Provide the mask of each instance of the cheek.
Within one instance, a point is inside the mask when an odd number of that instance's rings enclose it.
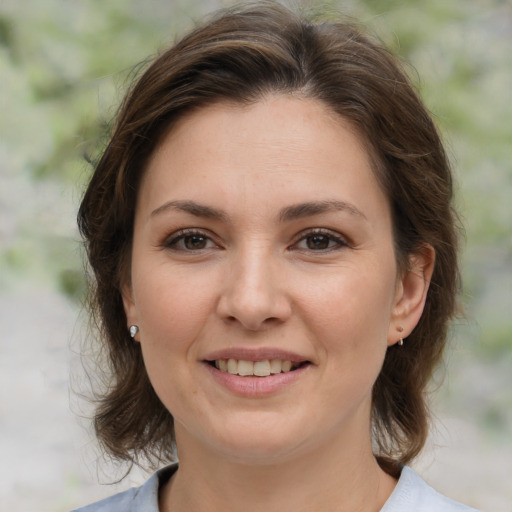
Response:
[[[356,360],[371,358],[382,359],[387,346],[387,336],[394,297],[394,274],[387,267],[388,272],[376,265],[367,265],[364,269],[347,266],[342,269],[336,269],[319,284],[311,281],[302,297],[300,307],[315,337],[321,341],[322,350],[330,354],[343,354],[341,361],[351,353]]]
[[[140,322],[142,344],[154,351],[168,351],[183,350],[184,346],[191,343],[205,322],[212,307],[212,288],[204,279],[192,278],[176,269],[172,271],[151,271],[146,273],[147,279],[138,279],[136,275],[133,286],[136,305]]]
[[[205,294],[206,287],[188,277],[180,276],[179,270],[172,273],[165,272],[151,273],[156,278],[134,281],[134,288],[140,324],[142,354],[148,375],[155,391],[166,408],[179,419],[183,404],[197,393],[196,384],[187,373],[187,363],[194,359],[196,354],[196,341],[207,320],[208,312],[211,308],[209,296]]]
[[[303,294],[302,303],[319,318],[323,318],[325,324],[341,322],[358,323],[371,325],[389,321],[394,300],[395,282],[393,273],[381,271],[376,267],[356,268],[352,266],[347,266],[342,269],[333,271],[319,282],[313,276]]]
[[[348,411],[358,409],[363,403],[367,408],[371,402],[371,392],[382,367],[387,348],[387,334],[389,326],[390,294],[387,286],[383,287],[370,286],[371,280],[362,278],[355,280],[348,278],[341,279],[325,289],[312,303],[315,309],[310,310],[314,316],[308,316],[314,324],[313,334],[317,340],[322,359],[326,363],[324,399],[328,407],[333,403],[346,405],[338,407],[340,417],[344,417],[344,407]]]

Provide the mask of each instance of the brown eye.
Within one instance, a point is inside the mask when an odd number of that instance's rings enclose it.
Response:
[[[316,234],[306,237],[306,244],[308,249],[315,250],[324,250],[330,248],[332,240],[329,236],[320,234]]]
[[[200,235],[190,235],[183,237],[183,244],[186,249],[191,250],[199,250],[207,248],[208,238]]]
[[[347,247],[348,243],[338,234],[334,232],[321,230],[321,231],[314,230],[304,234],[297,243],[293,245],[294,249],[305,251],[322,252],[328,252]]]
[[[216,245],[211,238],[202,232],[186,231],[181,231],[177,233],[169,240],[164,243],[165,247],[174,251],[189,252],[206,250],[211,249],[216,247]]]

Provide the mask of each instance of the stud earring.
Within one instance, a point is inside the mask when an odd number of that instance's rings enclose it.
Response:
[[[134,339],[136,335],[139,331],[139,327],[136,325],[131,325],[129,328],[130,337],[133,339]]]
[[[396,343],[401,347],[402,347],[404,343],[403,338],[404,337],[400,337],[399,341]],[[401,333],[403,332],[403,328],[402,326],[398,326],[397,329],[398,332]]]

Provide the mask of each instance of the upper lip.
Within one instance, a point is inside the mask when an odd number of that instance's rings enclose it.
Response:
[[[308,358],[296,353],[276,348],[266,348],[252,349],[244,347],[232,348],[223,349],[209,353],[204,359],[206,361],[211,361],[233,359],[237,360],[256,361],[278,359],[284,361],[290,361],[293,363],[299,363],[309,361]]]

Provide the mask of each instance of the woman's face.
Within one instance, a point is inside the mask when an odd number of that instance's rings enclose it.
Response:
[[[130,284],[124,288],[124,302],[129,324],[136,324],[147,371],[158,396],[175,418],[178,447],[193,446],[239,460],[269,461],[344,442],[369,444],[371,389],[379,373],[388,346],[399,340],[398,325],[410,332],[416,320],[410,314],[411,285],[397,273],[389,205],[372,172],[367,151],[357,134],[319,102],[276,94],[248,107],[222,103],[202,109],[181,120],[161,143],[149,162],[137,199]]]

